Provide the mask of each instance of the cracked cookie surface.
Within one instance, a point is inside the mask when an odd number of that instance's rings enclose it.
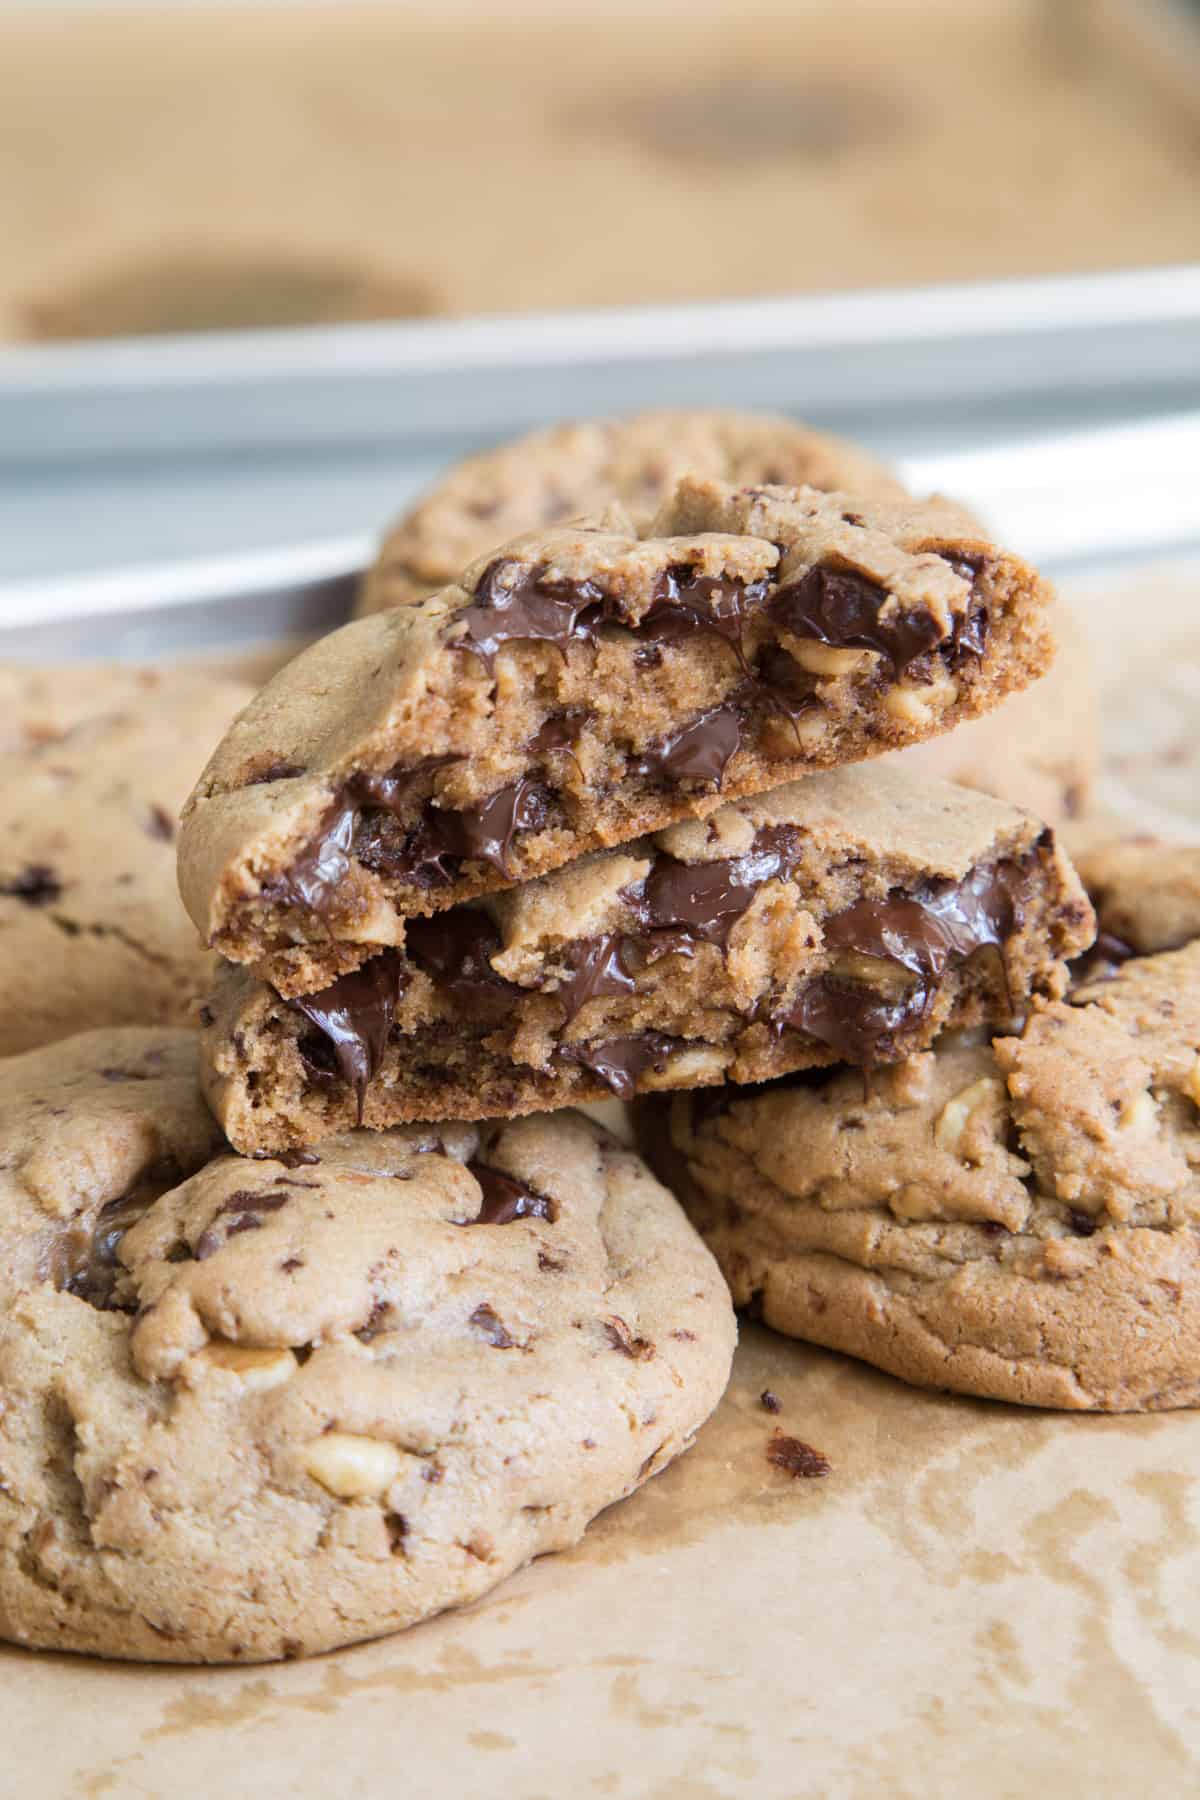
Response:
[[[1181,948],[1128,958],[1113,972],[1032,1013],[1021,1034],[981,1044],[947,1038],[937,1049],[873,1076],[868,1092],[853,1072],[756,1091],[728,1105],[702,1095],[644,1104],[641,1123],[647,1151],[715,1250],[738,1303],[756,1301],[769,1325],[857,1356],[914,1383],[1041,1406],[1119,1411],[1196,1405],[1200,1391],[1200,939]]]
[[[1073,871],[1039,821],[991,799],[880,764],[810,777],[614,850],[594,854],[522,887],[407,925],[405,951],[386,952],[321,992],[289,1001],[227,964],[204,1015],[203,1058],[208,1098],[234,1144],[246,1153],[309,1144],[361,1120],[373,1127],[448,1116],[503,1116],[656,1089],[759,1080],[835,1059],[874,1065],[925,1048],[945,1025],[1006,1027],[1034,991],[1050,998],[1066,990],[1066,962],[1092,942],[1092,911]]]
[[[620,501],[638,526],[647,524],[681,475],[692,473],[735,483],[779,484],[898,497],[905,491],[885,465],[855,445],[779,416],[716,410],[658,410],[620,419],[573,422],[536,432],[456,464],[388,533],[366,578],[357,609],[360,615],[411,602],[454,582],[462,570],[497,544],[563,520],[601,513],[611,501]]]
[[[708,1251],[639,1158],[577,1113],[492,1128],[466,1125],[339,1137],[310,1154],[255,1162],[225,1153],[198,1091],[193,1033],[132,1029],[94,1032],[4,1062],[0,1106],[0,1636],[31,1646],[163,1661],[252,1661],[300,1655],[382,1634],[477,1597],[532,1557],[575,1543],[598,1510],[629,1493],[686,1447],[724,1390],[736,1331],[727,1291]]]
[[[686,479],[643,537],[615,527],[565,526],[519,540],[464,573],[462,586],[350,625],[307,651],[266,685],[217,750],[184,813],[179,860],[181,890],[196,925],[227,959],[252,966],[285,995],[313,992],[404,938],[404,920],[533,878],[593,850],[616,845],[823,767],[841,766],[931,736],[989,708],[1043,672],[1052,655],[1047,587],[1025,563],[989,543],[971,518],[946,503],[877,500]]]
[[[209,959],[179,901],[174,871],[177,815],[212,745],[253,691],[246,685],[182,671],[163,673],[107,665],[36,668],[0,667],[0,948],[4,972],[0,988],[0,1054],[10,1054],[100,1024],[182,1024],[210,978]]]

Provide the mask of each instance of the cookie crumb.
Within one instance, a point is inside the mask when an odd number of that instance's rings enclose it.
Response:
[[[832,1464],[823,1453],[801,1440],[784,1434],[777,1430],[772,1435],[768,1443],[766,1454],[768,1462],[795,1478],[811,1479],[824,1477],[831,1473]]]
[[[771,1389],[764,1389],[760,1395],[760,1403],[765,1411],[772,1414],[779,1414],[782,1410],[782,1403],[779,1397]]]

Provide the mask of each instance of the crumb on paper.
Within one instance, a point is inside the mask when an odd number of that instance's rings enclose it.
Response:
[[[827,1476],[832,1471],[832,1464],[823,1453],[801,1440],[784,1434],[777,1430],[772,1434],[767,1447],[767,1459],[774,1466],[795,1478],[813,1479]]]

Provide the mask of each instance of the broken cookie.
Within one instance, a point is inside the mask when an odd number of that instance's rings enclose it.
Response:
[[[580,525],[543,530],[473,565],[456,588],[346,627],[299,656],[258,695],[220,745],[185,811],[178,864],[184,901],[201,932],[227,959],[250,966],[287,996],[315,992],[404,938],[405,920],[526,881],[596,849],[619,844],[794,778],[920,740],[985,710],[1042,673],[1051,655],[1046,586],[1024,562],[989,543],[970,518],[944,502],[876,501],[803,489],[741,488],[695,479],[682,481],[647,533]]]
[[[945,1025],[1008,1025],[1033,994],[1056,995],[1066,987],[1065,961],[1091,943],[1093,916],[1075,875],[1041,823],[999,802],[883,765],[867,765],[800,781],[617,849],[592,855],[537,881],[409,924],[404,951],[386,952],[317,993],[285,998],[228,964],[205,1016],[204,1051],[209,1098],[231,1140],[245,1152],[304,1145],[363,1121],[372,1127],[458,1115],[508,1115],[656,1089],[752,1081],[840,1059],[870,1066],[924,1048]]]

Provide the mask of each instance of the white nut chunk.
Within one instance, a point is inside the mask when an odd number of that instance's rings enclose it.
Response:
[[[826,645],[815,639],[798,639],[791,645],[791,655],[805,670],[818,676],[835,677],[852,673],[875,654],[867,649],[842,648]]]
[[[330,1493],[341,1499],[372,1498],[383,1494],[400,1473],[403,1459],[401,1451],[393,1444],[362,1435],[332,1431],[311,1442],[302,1454],[305,1471]]]
[[[957,1155],[971,1114],[982,1105],[1001,1104],[1004,1094],[1003,1083],[997,1078],[984,1075],[949,1099],[942,1109],[934,1126],[934,1139],[938,1148],[952,1155]]]
[[[198,1352],[193,1361],[203,1369],[218,1369],[236,1377],[243,1387],[253,1390],[266,1390],[277,1386],[289,1379],[299,1365],[294,1354],[288,1347],[260,1348],[217,1340]]]
[[[1119,1116],[1119,1127],[1124,1130],[1143,1131],[1152,1128],[1157,1121],[1158,1107],[1151,1093],[1143,1090],[1122,1104]]]

